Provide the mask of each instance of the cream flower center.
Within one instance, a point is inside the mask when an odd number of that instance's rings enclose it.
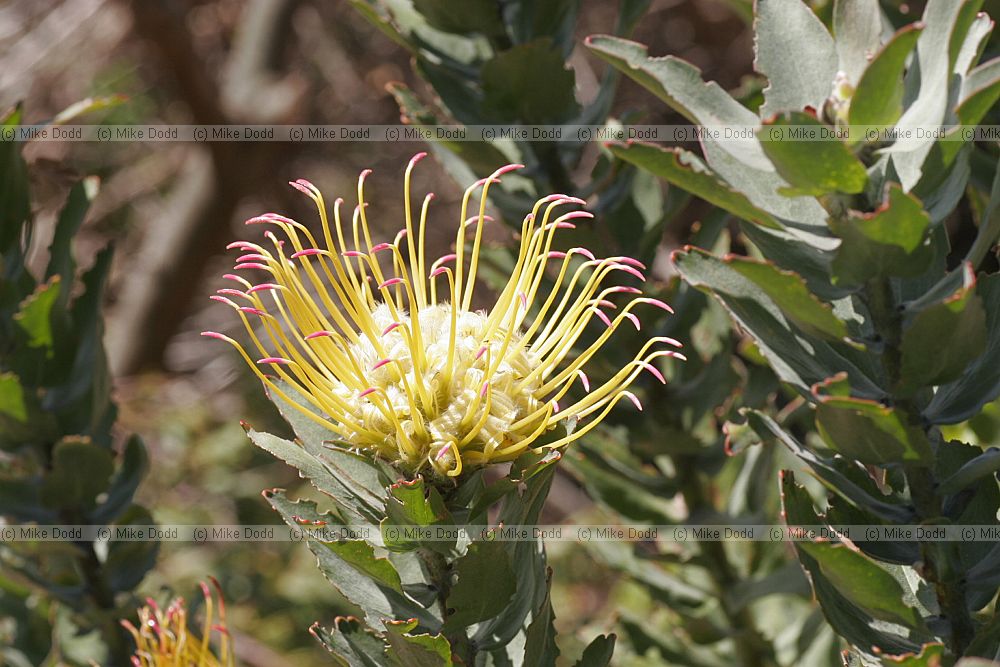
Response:
[[[538,410],[541,402],[536,396],[541,380],[528,378],[535,364],[519,333],[501,331],[487,335],[487,313],[459,310],[455,315],[455,348],[449,365],[449,347],[454,306],[444,302],[419,311],[417,326],[423,358],[414,362],[409,339],[415,332],[410,316],[397,311],[398,318],[394,318],[389,307],[382,303],[371,312],[378,330],[392,329],[378,340],[385,356],[381,355],[367,336],[349,345],[349,356],[357,360],[372,390],[359,401],[354,388],[340,383],[333,391],[358,405],[357,420],[363,428],[345,439],[353,444],[378,449],[417,468],[429,460],[434,467],[446,471],[454,466],[456,450],[469,448],[490,454],[532,436],[546,419]],[[402,435],[395,424],[403,424]],[[536,419],[524,419],[536,413]],[[415,418],[414,409],[421,413]]]

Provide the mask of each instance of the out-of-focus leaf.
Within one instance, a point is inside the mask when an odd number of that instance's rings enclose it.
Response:
[[[854,395],[874,399],[884,393],[873,381],[875,370],[865,358],[847,344],[839,345],[814,339],[807,343],[795,330],[779,306],[754,283],[745,278],[725,262],[698,249],[689,247],[674,253],[673,261],[682,276],[692,285],[715,294],[737,322],[751,334],[779,377],[806,394],[814,383],[821,382],[836,371],[847,371]],[[859,364],[867,364],[864,371]]]
[[[839,70],[844,72],[850,82],[856,84],[869,63],[869,57],[879,49],[880,44],[882,19],[878,0],[839,0],[834,4],[833,19],[833,30],[839,62]]]
[[[878,620],[901,625],[906,632],[923,631],[923,621],[914,609],[903,602],[903,589],[892,575],[864,557],[840,545],[823,542],[797,541],[795,545],[800,561],[810,577],[814,591],[824,613],[836,632],[857,647],[876,647],[882,651],[896,654],[919,650],[920,644],[907,637],[888,632],[892,625],[878,624]],[[782,471],[782,507],[789,526],[815,525],[821,522],[813,510],[812,502],[804,488],[795,484],[792,471]]]
[[[38,478],[23,478],[0,476],[0,515],[10,517],[23,522],[34,521],[40,523],[56,523],[58,519],[57,511],[48,508],[41,502],[40,485]]]
[[[662,523],[669,520],[669,512],[670,508],[668,488],[658,490],[645,487],[634,479],[611,468],[598,452],[586,456],[570,455],[567,459],[567,463],[597,502],[604,504],[628,519],[639,522]]]
[[[880,128],[891,126],[898,120],[903,110],[903,74],[907,57],[915,46],[922,29],[919,25],[915,24],[900,29],[893,37],[874,57],[857,83],[855,91],[851,99],[848,115],[850,124]]]
[[[383,640],[362,624],[357,618],[350,616],[340,616],[334,619],[334,628],[324,628],[317,623],[310,628],[311,634],[332,654],[345,661],[349,667],[371,667],[384,665],[386,646]]]
[[[724,259],[737,272],[754,283],[801,329],[808,334],[836,341],[842,340],[848,336],[846,325],[834,314],[830,305],[821,301],[809,291],[803,279],[792,271],[782,271],[769,262],[734,256]]]
[[[736,191],[709,170],[695,154],[678,148],[667,148],[639,142],[631,142],[626,144],[612,144],[607,147],[616,156],[658,176],[671,183],[743,219],[768,227],[781,228],[780,223],[770,214],[754,205],[741,193]]]
[[[958,379],[939,387],[933,399],[924,412],[924,417],[934,424],[948,424],[960,422],[975,415],[983,405],[995,399],[1000,393],[1000,273],[980,277],[975,290],[982,300],[985,308],[987,337],[986,348],[981,357],[975,360]],[[949,340],[956,340],[949,334]]]
[[[547,37],[519,45],[498,54],[482,66],[483,111],[498,120],[504,122],[519,122],[531,124],[557,123],[571,118],[578,110],[575,94],[575,76],[572,70],[567,69],[561,53]]]
[[[700,588],[674,576],[654,561],[636,554],[632,544],[611,540],[587,542],[587,549],[599,560],[614,569],[623,572],[650,589],[653,596],[672,606],[683,609],[692,609],[698,607],[709,599],[709,594]]]
[[[96,523],[103,523],[112,521],[131,503],[138,486],[149,470],[149,459],[144,445],[138,436],[133,435],[126,442],[121,463],[112,479],[105,499],[90,515],[91,520]]]
[[[432,151],[440,157],[446,168],[455,160],[448,160],[449,154],[457,157],[459,163],[473,174],[488,174],[511,161],[491,143],[484,141],[460,141],[450,140],[445,136],[439,137],[434,126],[439,124],[438,118],[432,111],[422,104],[413,91],[401,83],[390,83],[386,88],[393,96],[400,110],[404,123],[422,127],[428,132],[433,133],[434,139],[428,142]],[[452,173],[453,178],[460,183],[464,179],[459,174]],[[491,189],[491,199],[495,192]]]
[[[843,240],[833,260],[832,268],[834,281],[844,285],[859,285],[873,278],[898,277],[915,277],[926,270],[933,256],[933,249],[926,243],[931,220],[919,201],[911,195],[904,193],[898,185],[891,185],[885,203],[871,214],[859,214],[853,211],[845,218],[830,217],[830,228]]]
[[[955,30],[956,23],[964,8],[978,1],[928,0],[923,16],[924,30],[918,38],[915,61],[907,73],[904,83],[905,90],[904,97],[910,96],[912,100],[896,124],[898,130],[911,130],[911,138],[900,140],[887,149],[904,190],[910,191],[920,179],[925,158],[935,139],[917,135],[915,129],[919,127],[935,127],[945,123],[949,94],[949,85],[952,75],[952,59],[943,55],[949,53],[953,38],[963,39],[964,35]]]
[[[108,585],[114,592],[125,592],[133,590],[139,585],[145,576],[155,565],[160,545],[156,540],[118,540],[109,542],[107,556],[104,565]],[[116,524],[120,526],[137,525],[151,525],[155,523],[149,511],[141,506],[132,505]]]
[[[863,470],[857,469],[857,464],[839,459],[828,460],[820,457],[806,448],[777,424],[769,415],[753,410],[745,412],[749,424],[766,441],[778,440],[809,467],[811,472],[832,492],[837,494],[856,507],[872,513],[889,522],[904,524],[914,519],[913,510],[906,506],[890,502],[881,493]]]
[[[42,500],[50,507],[72,511],[87,511],[95,506],[97,496],[108,489],[110,479],[114,471],[113,459],[109,451],[92,443],[88,439],[67,437],[55,445],[52,455],[52,468],[45,477],[42,488]]]
[[[617,636],[613,634],[607,635],[599,635],[588,645],[580,659],[575,664],[576,667],[606,667],[610,664],[614,651]]]
[[[27,298],[21,304],[19,310],[14,316],[15,321],[26,336],[26,343],[31,348],[40,349],[48,359],[54,355],[55,335],[56,326],[54,308],[62,287],[62,283],[58,277],[54,277],[41,285]]]
[[[6,254],[13,245],[19,241],[23,224],[30,216],[29,188],[25,164],[20,151],[21,144],[9,139],[6,131],[14,131],[20,125],[22,113],[19,105],[0,119],[0,132],[4,132],[0,139],[0,253]],[[11,270],[4,266],[5,271]]]
[[[793,187],[783,192],[794,195],[821,195],[834,192],[854,194],[863,192],[868,182],[867,172],[863,164],[842,141],[835,139],[835,130],[818,120],[812,115],[802,112],[791,112],[767,120],[757,134],[762,147],[777,171]]]
[[[551,602],[551,570],[548,570],[545,600],[541,608],[535,611],[525,636],[524,658],[523,665],[554,665],[561,652],[556,643],[556,630],[554,624],[555,617]]]
[[[71,247],[72,241],[83,221],[90,204],[97,195],[99,180],[94,177],[82,180],[73,187],[58,217],[52,243],[49,248],[50,257],[45,276],[46,280],[58,275],[62,285],[72,285],[75,279],[75,265]],[[70,289],[65,289],[60,295],[60,301],[63,306],[68,302]]]
[[[963,84],[962,98],[955,112],[963,125],[970,127],[978,124],[995,103],[1000,95],[1000,58],[996,58],[970,71]]]
[[[54,421],[49,413],[43,413],[36,397],[23,386],[19,377],[13,373],[0,373],[0,447],[7,445],[17,446],[31,440],[42,441],[54,435]]]
[[[458,577],[447,598],[449,613],[444,626],[446,631],[453,632],[465,627],[494,617],[502,611],[516,592],[515,574],[508,551],[501,542],[476,542],[469,546],[468,552],[453,564]]]
[[[938,490],[942,495],[953,494],[960,491],[984,477],[991,475],[1000,470],[1000,450],[994,447],[987,450],[980,455],[965,464],[957,471],[940,483]]]
[[[447,2],[447,0],[413,0],[414,8],[423,15],[429,24],[438,29],[450,33],[463,34],[478,32],[490,37],[504,34],[504,27],[501,19],[499,6],[490,0],[469,0],[458,3]]]
[[[958,379],[969,364],[983,353],[986,343],[986,315],[982,300],[976,292],[975,280],[970,278],[964,286],[947,299],[926,308],[915,315],[909,326],[904,329],[901,347],[902,357],[900,373],[900,390],[913,391],[921,387],[943,384]],[[961,345],[940,345],[943,340],[961,341]]]
[[[127,96],[119,94],[105,96],[89,97],[72,104],[56,115],[51,122],[54,126],[66,123],[88,113],[112,109],[126,103],[129,100]]]
[[[845,456],[868,464],[879,465],[890,463],[915,462],[930,465],[933,461],[933,453],[926,435],[920,426],[911,424],[893,408],[883,406],[878,402],[847,397],[823,397],[816,409],[816,423],[818,431],[828,445]]]
[[[819,109],[831,92],[839,61],[834,41],[824,25],[802,0],[757,0],[755,16],[755,69],[768,78],[769,84],[764,90],[765,101],[761,108],[762,117],[785,111],[799,111],[808,107]],[[809,57],[790,57],[791,54],[809,54]]]

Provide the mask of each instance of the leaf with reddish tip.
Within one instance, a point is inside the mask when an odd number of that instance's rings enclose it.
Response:
[[[852,210],[845,219],[833,215],[829,221],[830,229],[841,238],[841,244],[836,251],[831,267],[834,282],[839,285],[859,285],[873,278],[914,277],[924,272],[933,258],[933,250],[927,242],[931,220],[920,201],[903,191],[898,184],[892,184],[885,201],[874,213],[861,214]]]
[[[392,664],[401,667],[449,667],[453,666],[451,645],[442,634],[411,634],[418,624],[415,619],[404,621],[385,621],[386,637],[389,644],[386,654]]]
[[[957,380],[971,363],[985,351],[987,338],[986,317],[983,301],[976,292],[976,281],[970,270],[965,284],[950,296],[918,312],[903,332],[901,345],[900,392],[905,394],[915,392],[922,387],[938,385]],[[959,344],[942,344],[943,341],[954,341]]]
[[[930,443],[922,428],[918,425],[907,422],[906,418],[895,410],[873,401],[840,396],[822,397],[816,411],[816,424],[819,434],[830,447],[847,457],[867,464],[882,465],[889,463],[920,463],[927,465],[933,464],[934,458]]]

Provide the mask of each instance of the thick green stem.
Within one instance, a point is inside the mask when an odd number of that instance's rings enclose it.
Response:
[[[716,541],[698,542],[702,556],[707,562],[707,568],[714,584],[721,608],[732,630],[738,658],[742,667],[765,667],[774,663],[770,644],[759,632],[747,607],[737,609],[729,602],[727,594],[739,583],[740,577],[730,562],[722,542]],[[706,488],[695,458],[690,456],[677,456],[674,461],[678,469],[678,479],[682,480],[680,490],[688,509],[689,516],[695,516],[703,512],[711,512],[710,490]]]
[[[443,554],[434,551],[426,548],[419,548],[418,553],[428,573],[430,580],[437,590],[437,598],[441,613],[442,621],[446,621],[449,615],[448,599],[451,591],[451,565]],[[447,638],[454,654],[462,659],[465,664],[474,664],[476,653],[475,647],[464,632],[456,634],[448,634]]]
[[[921,542],[922,575],[934,589],[942,616],[948,620],[952,631],[948,647],[958,658],[964,654],[975,633],[974,623],[967,607],[965,577],[957,551],[948,544],[938,544]],[[884,279],[870,281],[865,290],[867,303],[876,332],[880,335],[883,347],[881,358],[889,390],[889,399],[897,412],[901,414],[907,422],[924,427],[920,419],[920,407],[909,395],[903,396],[898,395],[901,377],[901,346],[903,326],[902,314],[897,305],[890,280]],[[914,509],[920,522],[935,522],[942,516],[943,500],[937,491],[938,482],[932,469],[922,465],[908,464],[903,468]]]

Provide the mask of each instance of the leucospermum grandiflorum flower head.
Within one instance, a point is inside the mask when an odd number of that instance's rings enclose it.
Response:
[[[226,623],[225,605],[218,582],[213,577],[212,582],[218,593],[217,604],[208,585],[202,582],[201,587],[205,602],[201,626],[203,634],[199,637],[188,629],[189,616],[184,598],[175,598],[164,608],[151,599],[147,599],[147,604],[138,610],[138,627],[126,620],[120,621],[137,644],[130,663],[135,667],[233,667],[235,663],[228,629]],[[218,636],[217,647],[213,650],[210,641],[213,635]]]
[[[267,246],[240,240],[227,247],[241,252],[234,270],[266,275],[260,283],[235,273],[223,276],[238,284],[211,297],[234,308],[251,338],[253,354],[223,333],[202,332],[233,344],[270,390],[337,435],[345,446],[371,452],[410,472],[455,477],[471,467],[512,460],[531,448],[559,448],[588,433],[624,398],[642,408],[629,386],[642,371],[665,381],[654,360],[660,357],[681,357],[676,339],[652,336],[636,353],[632,361],[602,383],[593,385],[583,368],[623,324],[640,328],[639,307],[657,307],[672,312],[666,303],[642,296],[636,287],[611,283],[618,275],[645,280],[642,263],[627,257],[596,258],[588,249],[552,250],[556,232],[593,215],[577,208],[585,201],[558,193],[541,198],[523,220],[513,273],[489,310],[472,310],[490,186],[521,165],[506,166],[465,190],[453,253],[437,258],[426,257],[426,232],[433,193],[425,196],[417,214],[411,200],[411,172],[424,153],[411,159],[404,177],[405,225],[392,242],[373,242],[363,188],[370,169],[360,174],[354,211],[345,217],[343,199],[335,200],[331,215],[318,188],[303,179],[290,184],[315,201],[322,227],[321,241],[303,224],[273,212],[250,219],[247,224],[267,224]],[[580,346],[584,331],[596,321],[604,330]],[[581,424],[571,433],[557,427],[569,420]],[[291,386],[308,405],[302,405],[285,392]],[[470,204],[478,191],[478,211],[470,216]],[[569,398],[574,383],[582,390]]]

